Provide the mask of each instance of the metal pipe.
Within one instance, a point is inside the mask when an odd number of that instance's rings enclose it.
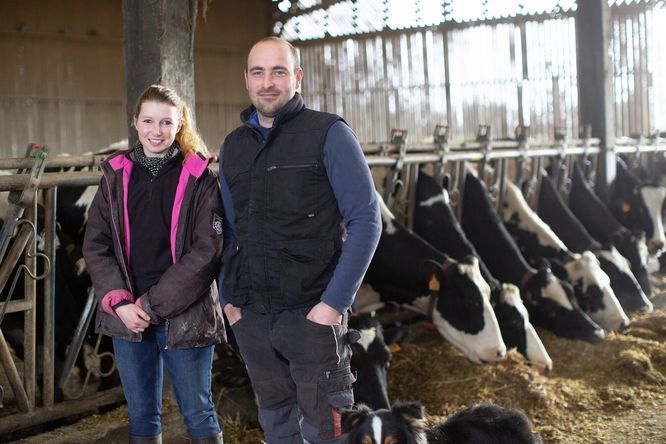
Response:
[[[100,162],[110,155],[86,155],[64,156],[58,156],[48,157],[46,161],[46,168],[59,168],[82,167],[91,167],[99,165]],[[34,164],[34,159],[22,157],[20,158],[4,158],[0,159],[0,170],[9,169],[21,169],[19,168],[30,169]]]
[[[599,154],[599,146],[593,146],[588,148],[580,146],[569,146],[564,149],[553,147],[531,147],[526,152],[518,149],[501,149],[507,144],[517,147],[517,142],[493,141],[493,150],[486,155],[488,160],[507,158],[528,157],[546,157],[564,154],[568,155]],[[50,188],[56,186],[76,186],[97,185],[101,176],[100,172],[61,172],[57,173],[43,173],[39,188]],[[481,161],[484,157],[483,152],[472,150],[462,150],[458,147],[451,147],[450,151],[444,155],[445,161]],[[443,157],[436,153],[439,148],[436,143],[423,147],[434,154],[421,153],[417,154],[405,154],[404,163],[432,163],[440,161]],[[26,174],[16,174],[9,176],[0,176],[0,191],[15,190],[21,190],[27,178]],[[657,145],[647,144],[636,146],[618,146],[614,148],[617,153],[633,153],[637,151],[648,153],[666,151],[666,144]],[[395,165],[396,159],[390,156],[374,155],[367,155],[366,160],[370,166],[390,166]],[[480,145],[477,142],[465,145],[469,148]],[[214,164],[210,166],[214,170],[218,169],[219,164]]]
[[[53,407],[55,390],[54,361],[54,337],[55,297],[56,255],[56,219],[57,197],[57,188],[49,188],[44,191],[44,235],[45,239],[44,248],[44,253],[49,257],[51,265],[50,271],[44,279],[44,283],[43,338],[43,407]]]
[[[15,238],[11,248],[2,262],[0,269],[0,291],[3,290],[8,280],[27,244],[32,234],[32,227],[27,224],[21,226],[18,233]]]
[[[26,267],[24,279],[24,299],[29,302],[31,309],[24,313],[24,383],[27,397],[29,402],[30,410],[34,410],[36,394],[36,283],[35,276],[37,276],[36,269],[36,252],[37,234],[36,229],[33,235],[35,236],[25,250],[25,265]],[[27,207],[25,214],[25,219],[32,221],[36,228],[37,208],[37,195],[31,205]]]

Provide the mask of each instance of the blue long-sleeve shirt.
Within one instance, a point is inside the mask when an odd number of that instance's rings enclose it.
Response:
[[[373,181],[361,148],[351,128],[342,122],[336,122],[329,128],[324,145],[324,165],[346,229],[346,236],[338,263],[331,279],[319,300],[343,313],[352,306],[353,300],[374,253],[381,233],[381,218]],[[220,189],[225,210],[224,237],[225,244],[234,239],[233,228],[235,217],[231,193],[223,175],[224,145],[220,152]],[[256,128],[265,139],[271,129],[260,127],[255,113],[247,124]],[[220,301],[223,308],[226,304],[222,286],[224,271],[223,263],[218,280],[220,284]]]

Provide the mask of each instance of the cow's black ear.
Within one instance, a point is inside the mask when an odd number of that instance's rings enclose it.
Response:
[[[342,433],[348,433],[356,428],[364,419],[370,415],[371,411],[369,407],[364,404],[358,404],[355,409],[351,410],[346,409],[341,411]]]
[[[449,173],[445,173],[442,179],[442,188],[448,191],[449,191],[450,184],[451,180],[451,176]]]
[[[424,408],[422,404],[417,401],[404,402],[398,401],[392,407],[391,412],[403,420],[408,425],[414,427],[422,427],[424,420]]]

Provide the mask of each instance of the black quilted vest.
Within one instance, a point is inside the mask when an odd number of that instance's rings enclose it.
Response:
[[[224,142],[223,173],[231,193],[236,219],[234,226],[235,242],[226,246],[223,259],[225,269],[223,288],[225,300],[233,305],[261,313],[274,313],[282,310],[312,306],[316,304],[331,278],[341,251],[343,231],[342,218],[323,163],[323,147],[329,127],[341,118],[335,115],[306,109],[300,95],[296,94],[280,111],[266,140],[262,140],[258,130],[245,125],[238,128],[228,135]],[[241,119],[246,123],[254,110],[253,106],[241,113]]]

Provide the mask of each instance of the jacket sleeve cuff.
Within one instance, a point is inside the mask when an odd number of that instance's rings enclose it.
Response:
[[[162,318],[153,311],[148,300],[148,294],[146,293],[140,297],[136,300],[135,304],[150,316],[150,322],[153,324],[158,324],[162,322]]]
[[[132,294],[128,291],[123,289],[113,290],[109,292],[102,298],[101,302],[101,306],[104,311],[113,317],[118,318],[118,316],[113,308],[113,307],[123,301],[127,301],[132,302],[133,298]]]

